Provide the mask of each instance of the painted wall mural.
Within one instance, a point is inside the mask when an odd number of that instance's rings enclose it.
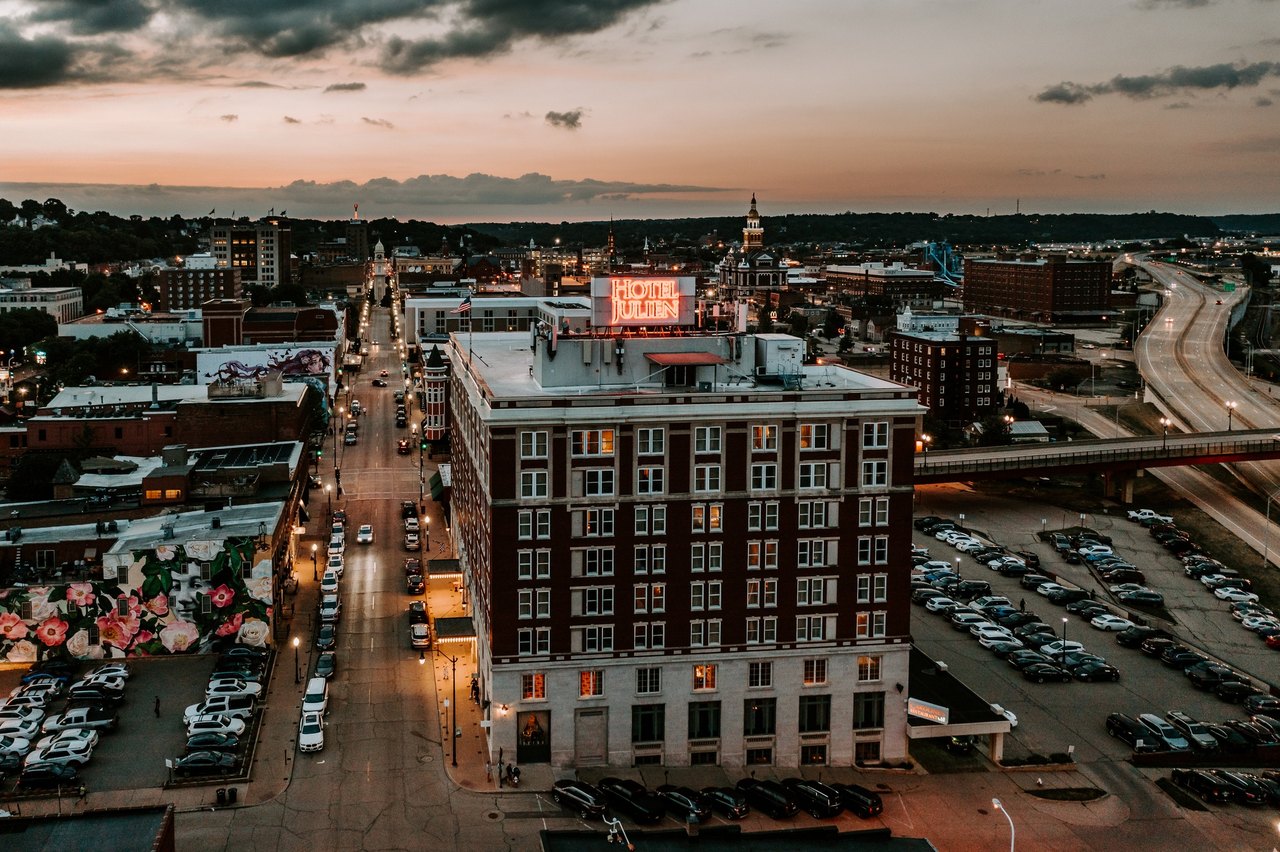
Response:
[[[249,538],[167,544],[129,554],[107,554],[104,558],[104,580],[0,589],[0,658],[8,662],[31,662],[48,656],[69,656],[85,660],[209,652],[215,644],[234,642],[260,647],[269,644],[273,593],[270,558],[255,559],[255,542]]]

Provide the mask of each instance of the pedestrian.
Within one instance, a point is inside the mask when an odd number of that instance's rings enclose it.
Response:
[[[81,784],[78,789],[79,801],[84,802],[87,796],[87,789],[85,785]]]
[[[160,718],[160,697],[157,695],[154,700],[154,714],[156,718]]]
[[[1026,612],[1026,602],[1025,598],[1021,598],[1019,605],[1020,612]]]

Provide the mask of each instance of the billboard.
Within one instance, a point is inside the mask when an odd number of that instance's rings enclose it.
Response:
[[[334,375],[334,362],[335,344],[305,344],[276,347],[245,348],[233,347],[197,351],[197,372],[200,383],[207,384],[216,381],[261,378],[279,369],[285,381],[302,379],[308,377],[330,377]]]
[[[696,324],[695,307],[696,281],[695,277],[655,276],[610,276],[593,278],[591,284],[592,322],[595,327],[678,326],[690,326]]]

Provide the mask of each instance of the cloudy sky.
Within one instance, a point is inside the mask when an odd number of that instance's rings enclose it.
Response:
[[[964,213],[1058,211],[1273,212],[1280,208],[1280,0],[440,0],[0,0],[0,195],[10,199],[58,197],[74,208],[157,214],[263,215],[270,207],[297,215],[342,218],[359,202],[362,215],[460,221],[543,221],[741,213],[754,190],[763,213],[913,210]]]

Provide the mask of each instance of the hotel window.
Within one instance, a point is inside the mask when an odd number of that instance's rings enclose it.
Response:
[[[632,705],[632,743],[661,743],[665,737],[665,705],[657,704],[653,705]]]
[[[590,626],[582,629],[583,648],[584,652],[609,652],[613,650],[613,626]]]
[[[604,672],[601,670],[580,671],[580,682],[579,693],[580,697],[595,697],[604,695],[603,684],[603,678]]]
[[[801,568],[812,567],[822,567],[828,564],[827,557],[827,541],[820,539],[799,539],[797,543],[797,567]]]
[[[599,468],[584,470],[584,490],[585,496],[613,496],[615,492],[615,471],[610,468]]]
[[[857,730],[884,728],[884,692],[871,692],[867,693],[854,693],[853,726]]]
[[[752,447],[753,451],[771,451],[777,449],[778,427],[775,425],[754,425],[752,428]]]
[[[534,513],[530,510],[523,510],[518,513],[518,539],[526,540],[532,539],[534,535]]]
[[[666,562],[666,545],[653,545],[650,551],[650,560],[649,558],[650,569],[653,574],[664,574]]]
[[[855,634],[856,638],[870,638],[870,614],[865,612],[858,612],[856,615],[856,625]]]
[[[873,579],[874,583],[874,602],[885,602],[887,598],[887,574],[876,574]]]
[[[664,480],[664,467],[640,467],[637,471],[636,495],[656,495],[663,494],[665,489]]]
[[[881,681],[881,667],[882,659],[880,656],[864,655],[858,657],[858,682]]]
[[[746,580],[746,606],[749,608],[759,608],[761,605],[761,580],[756,579]]]
[[[796,642],[815,641],[822,641],[826,638],[825,634],[826,616],[814,615],[816,616],[796,616]]]
[[[875,526],[887,526],[889,523],[889,498],[885,497],[875,498]]]
[[[779,503],[775,500],[765,502],[752,502],[748,504],[748,530],[778,530],[779,516]]]
[[[831,699],[830,695],[805,695],[799,697],[799,733],[810,733],[827,732],[830,728],[830,709]]]
[[[828,448],[828,424],[800,424],[800,450],[824,450]]]
[[[666,506],[637,506],[634,511],[634,531],[637,536],[652,535],[666,535]]]
[[[706,545],[706,567],[709,572],[721,572],[723,565],[723,548],[722,544],[717,542]]]
[[[531,619],[533,616],[533,590],[529,589],[518,590],[518,619]]]
[[[888,466],[887,461],[863,461],[862,466],[862,478],[861,483],[863,487],[888,486]]]
[[[803,606],[822,605],[827,603],[826,596],[826,578],[798,578],[797,583],[797,606]]]
[[[693,666],[693,691],[708,691],[717,689],[717,666],[714,664],[698,664]]]
[[[690,622],[690,645],[697,647],[715,647],[719,645],[721,640],[721,620],[695,620]]]
[[[721,427],[717,426],[695,427],[695,452],[700,454],[721,452]]]
[[[799,529],[821,529],[829,526],[828,514],[831,504],[827,501],[799,501]]]
[[[803,489],[815,489],[827,487],[828,464],[819,462],[820,463],[803,463],[799,465],[798,488]]]
[[[521,486],[520,497],[525,498],[547,498],[548,472],[544,470],[521,471]]]
[[[755,662],[749,663],[749,671],[748,684],[749,688],[767,688],[772,686],[773,682],[772,673],[773,673],[772,662]]]
[[[889,540],[888,536],[876,536],[874,540],[874,563],[877,565],[883,565],[888,563],[888,554]]]
[[[634,594],[633,611],[638,614],[642,614],[648,612],[649,591],[649,587],[643,584],[634,586]]]
[[[661,692],[661,669],[656,667],[648,667],[636,669],[636,693],[641,695],[650,694],[657,694]]]
[[[585,513],[584,533],[585,537],[606,537],[614,535],[615,509],[588,509]]]
[[[614,610],[614,587],[588,587],[583,590],[583,614],[589,616],[612,615]]]
[[[888,447],[889,437],[889,422],[865,422],[862,426],[862,447],[868,449],[879,449]]]
[[[611,546],[602,548],[589,548],[584,551],[584,576],[614,576],[614,550]]]
[[[547,457],[548,439],[548,433],[544,431],[525,431],[520,433],[520,458],[525,459],[539,459]]]
[[[698,739],[702,740],[719,738],[721,734],[721,705],[719,701],[712,702],[691,702],[688,706],[688,735],[690,739]]]
[[[778,582],[776,578],[768,578],[763,581],[763,606],[767,608],[777,606],[777,584]]]
[[[642,428],[637,430],[638,454],[643,455],[660,455],[664,453],[665,447],[665,434],[663,428]]]
[[[522,700],[542,700],[546,698],[545,687],[545,677],[544,673],[522,674]]]
[[[870,603],[870,597],[871,577],[867,575],[858,575],[856,579],[857,599],[857,603]]]
[[[721,465],[696,465],[694,471],[694,493],[715,493],[721,491]]]
[[[751,490],[775,490],[777,486],[777,465],[772,463],[751,465]]]
[[[577,430],[572,432],[572,452],[574,456],[609,456],[614,454],[614,432],[611,428],[603,430]]]
[[[776,720],[776,698],[749,698],[744,700],[743,727],[743,736],[767,736],[775,734]]]
[[[886,634],[886,612],[882,611],[877,611],[872,613],[872,628],[871,632],[872,638],[883,638]]]
[[[813,658],[803,660],[803,681],[805,686],[819,685],[827,683],[827,660],[824,658]]]

